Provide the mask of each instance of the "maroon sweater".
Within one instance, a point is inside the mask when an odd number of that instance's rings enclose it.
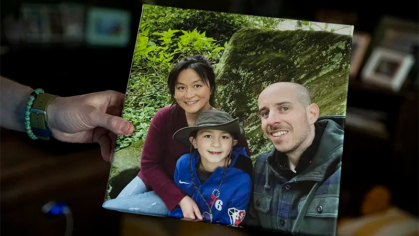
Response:
[[[169,210],[172,211],[186,195],[174,182],[173,178],[177,160],[183,155],[190,152],[189,147],[173,139],[173,134],[179,129],[188,126],[186,118],[185,111],[180,107],[175,105],[164,107],[158,110],[152,120],[146,137],[142,152],[141,161],[141,169],[138,175],[143,181],[148,190],[154,190],[157,195],[161,198]],[[250,155],[247,142],[243,143],[238,143],[237,146],[241,146],[246,148],[246,152]]]

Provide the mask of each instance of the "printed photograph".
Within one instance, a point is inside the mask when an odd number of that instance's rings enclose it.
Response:
[[[135,214],[193,220],[222,225],[305,235],[336,235],[344,133],[353,30],[351,25],[334,24],[158,6],[144,4],[126,91],[126,97],[122,116],[134,123],[135,129],[131,135],[117,137],[116,144],[103,205],[105,209]]]

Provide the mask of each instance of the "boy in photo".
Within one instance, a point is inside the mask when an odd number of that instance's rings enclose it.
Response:
[[[177,163],[174,178],[176,184],[196,202],[203,217],[203,221],[233,226],[238,226],[243,220],[246,214],[247,208],[251,195],[252,182],[251,178],[252,168],[252,163],[246,152],[244,147],[235,147],[239,140],[244,139],[244,130],[240,125],[238,119],[233,119],[228,113],[213,109],[201,112],[194,125],[180,129],[173,135],[174,139],[186,145],[190,146],[190,153],[182,156]],[[182,210],[179,206],[167,214],[172,217],[184,218]]]

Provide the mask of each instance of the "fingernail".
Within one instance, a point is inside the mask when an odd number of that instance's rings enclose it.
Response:
[[[130,123],[128,122],[124,122],[122,126],[121,131],[124,133],[128,133],[128,132],[130,128]]]

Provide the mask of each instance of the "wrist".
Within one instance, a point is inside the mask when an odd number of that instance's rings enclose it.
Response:
[[[29,98],[34,89],[28,86],[24,86],[23,88],[22,86],[22,94],[20,97],[19,103],[15,112],[15,120],[18,121],[18,130],[21,131],[25,132],[25,108],[27,104]]]
[[[188,197],[189,199],[189,197],[190,196],[186,195],[180,200],[179,205],[180,205],[186,201]]]
[[[25,128],[28,135],[31,139],[38,139],[49,140],[52,134],[47,121],[47,109],[50,102],[56,98],[56,95],[45,93],[42,89],[38,88],[33,91],[30,95],[27,104],[25,108]]]
[[[46,108],[46,121],[49,127],[55,127],[55,121],[56,115],[58,111],[58,104],[60,99],[62,99],[61,97],[57,96],[51,100]]]

